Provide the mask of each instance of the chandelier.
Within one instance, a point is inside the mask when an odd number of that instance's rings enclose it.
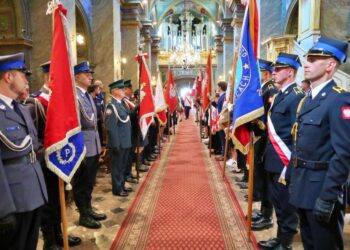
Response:
[[[176,66],[180,66],[184,69],[187,69],[200,63],[200,57],[199,53],[196,52],[192,45],[191,45],[186,42],[182,44],[172,51],[169,58],[169,63]]]

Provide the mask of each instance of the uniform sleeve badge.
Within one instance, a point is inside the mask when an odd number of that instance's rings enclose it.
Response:
[[[112,110],[109,108],[107,108],[105,114],[107,116],[111,115],[112,114]]]
[[[342,107],[342,118],[348,120],[350,120],[350,106],[346,106],[348,107]]]

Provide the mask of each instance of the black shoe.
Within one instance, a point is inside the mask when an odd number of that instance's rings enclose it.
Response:
[[[81,244],[81,238],[79,237],[74,236],[70,235],[68,235],[68,243],[69,247],[72,247],[77,246]],[[58,244],[63,247],[63,239],[62,234],[57,240]]]
[[[236,185],[238,185],[240,189],[248,189],[248,183],[244,182],[239,183]]]
[[[150,166],[152,164],[148,161],[146,160],[141,163],[144,165]]]
[[[129,187],[127,187],[123,189],[125,190],[123,191],[128,192],[133,192],[133,189]]]
[[[95,220],[98,221],[105,220],[107,218],[106,214],[101,213],[97,213],[91,208],[89,208],[88,213],[89,211],[89,215]]]
[[[274,249],[280,245],[280,240],[277,238],[272,238],[274,239],[270,239],[266,241],[260,241],[258,242],[258,246],[262,249]]]
[[[252,223],[251,228],[254,231],[258,231],[268,229],[272,227],[273,227],[273,222],[271,218],[267,218],[261,217],[261,219],[256,221]]]
[[[82,226],[86,227],[87,228],[93,229],[97,229],[101,228],[101,223],[92,218],[91,216],[87,215],[80,215],[79,221],[79,225]]]
[[[41,229],[43,237],[44,244],[43,245],[43,250],[61,250],[61,248],[56,241],[56,239],[54,229],[53,227],[46,227],[48,228],[43,228]]]
[[[234,180],[237,182],[248,182],[247,178],[244,176],[242,177],[234,177]]]
[[[55,228],[55,234],[56,242],[57,242],[59,246],[63,247],[63,236],[62,232],[61,225],[56,225]],[[81,244],[81,239],[82,238],[71,235],[68,235],[68,245],[71,247],[77,246]]]
[[[131,175],[132,180],[133,179],[137,179],[137,176]]]
[[[147,160],[147,161],[152,162],[150,161],[154,161],[158,158],[152,155],[148,157]]]
[[[147,172],[149,169],[150,168],[146,165],[142,164],[139,168],[139,171],[142,172]]]
[[[259,212],[255,212],[253,211],[251,220],[252,222],[252,223],[257,221],[261,219],[262,217],[262,215],[260,211]],[[247,220],[247,216],[245,216],[246,221]]]
[[[126,182],[133,183],[137,183],[137,180],[136,180],[130,176],[131,177],[127,177],[125,180]],[[137,178],[136,177],[136,179],[137,179]]]
[[[114,195],[124,197],[126,197],[130,194],[126,193],[128,192],[123,191],[119,192],[113,193]]]

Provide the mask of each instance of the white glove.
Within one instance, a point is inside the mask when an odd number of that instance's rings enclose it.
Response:
[[[232,103],[229,103],[228,102],[227,107],[230,113],[231,112],[233,111],[233,104]]]

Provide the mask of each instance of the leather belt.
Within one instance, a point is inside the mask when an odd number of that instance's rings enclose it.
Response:
[[[306,161],[298,158],[297,161],[297,167],[305,168],[315,170],[324,170],[328,169],[329,165],[329,162],[325,162],[311,161]]]
[[[4,166],[11,165],[25,164],[29,164],[31,163],[31,159],[29,155],[25,155],[27,156],[16,157],[18,158],[7,159],[3,159],[2,161]]]

